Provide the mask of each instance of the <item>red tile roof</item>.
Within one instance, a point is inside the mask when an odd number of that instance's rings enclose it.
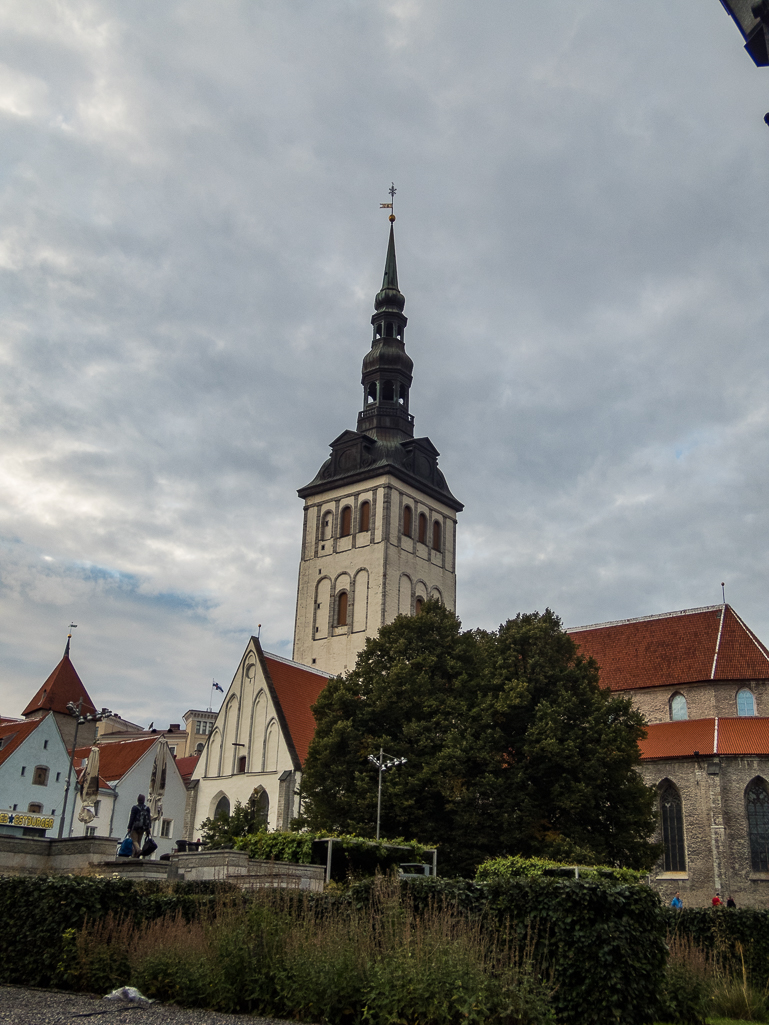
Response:
[[[708,607],[570,629],[569,633],[583,654],[592,656],[601,667],[601,683],[614,691],[659,686],[668,686],[710,680],[769,679],[769,652],[729,605],[717,605]]]
[[[769,717],[722,717],[647,725],[647,738],[639,742],[643,760],[692,757],[696,750],[702,756],[725,755],[756,756],[769,755]]]
[[[692,757],[696,750],[703,756],[714,755],[715,719],[689,720],[647,725],[647,737],[639,742],[642,760],[649,760],[665,758]]]
[[[99,767],[100,787],[119,782],[133,766],[159,739],[157,736],[135,740],[119,741],[99,745]],[[85,747],[75,750],[75,766],[79,774],[87,761],[91,748]]]
[[[37,711],[46,710],[67,714],[67,703],[72,702],[77,703],[83,697],[82,712],[86,714],[94,714],[96,710],[68,655],[65,655],[29,703],[22,713],[25,716]]]
[[[262,657],[273,686],[273,697],[284,720],[281,724],[288,735],[286,739],[293,747],[301,768],[304,764],[315,729],[315,722],[311,708],[330,678],[329,674],[271,654],[263,653]]]
[[[200,755],[193,755],[176,759],[176,764],[185,786],[187,786],[190,780],[195,767],[199,759]]]
[[[0,739],[2,743],[0,750],[0,765],[23,743],[40,724],[44,717],[26,721],[4,722],[0,727]]]

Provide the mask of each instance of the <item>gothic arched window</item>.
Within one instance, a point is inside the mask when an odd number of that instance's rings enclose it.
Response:
[[[337,607],[336,626],[347,626],[348,622],[348,593],[345,591],[341,591],[337,597]]]
[[[670,780],[666,780],[660,787],[660,807],[662,827],[662,836],[664,848],[664,872],[686,872],[686,857],[684,837],[682,803],[680,793]]]
[[[441,549],[441,526],[440,522],[436,520],[433,524],[433,529],[432,546],[434,550],[439,552]]]
[[[412,508],[408,505],[403,508],[403,535],[410,538],[412,535]]]
[[[359,511],[359,532],[367,532],[370,528],[370,504],[368,501],[364,501],[361,505]]]
[[[341,515],[341,523],[340,536],[345,537],[351,535],[352,523],[352,510],[350,506],[345,506]]]
[[[427,518],[424,513],[420,513],[418,523],[418,539],[420,543],[425,544],[427,543]]]
[[[421,613],[423,605],[424,599],[421,597],[417,597],[415,603],[415,614],[418,615]]]
[[[332,537],[333,515],[330,511],[324,515],[323,521],[322,538],[324,540],[328,540]]]
[[[737,695],[737,712],[738,716],[755,716],[755,703],[753,694],[749,688],[742,688]]]
[[[682,693],[675,693],[670,700],[670,717],[672,721],[688,720],[688,711],[686,699]]]
[[[756,778],[746,788],[745,795],[752,871],[769,872],[769,793],[767,793],[766,784],[762,779]]]

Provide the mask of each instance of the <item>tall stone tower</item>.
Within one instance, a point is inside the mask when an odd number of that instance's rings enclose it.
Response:
[[[439,453],[428,438],[414,438],[414,418],[408,410],[413,364],[405,350],[405,299],[398,286],[394,233],[392,216],[382,288],[374,299],[373,339],[362,365],[363,409],[359,412],[356,431],[346,430],[331,443],[331,454],[313,480],[297,492],[305,503],[293,653],[294,660],[336,674],[352,668],[365,640],[400,613],[415,614],[427,597],[438,597],[448,608],[455,609],[456,515],[464,506],[453,496],[437,463]]]

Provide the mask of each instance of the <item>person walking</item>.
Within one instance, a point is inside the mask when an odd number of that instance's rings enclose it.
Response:
[[[680,892],[676,891],[675,895],[671,901],[671,907],[677,910],[681,910],[683,907],[682,901],[680,896]]]
[[[718,907],[723,905],[723,902],[721,898],[720,893],[717,892],[712,899],[712,907]]]
[[[736,908],[736,903],[733,897],[730,895],[727,900],[726,905],[727,909],[734,908]]]
[[[137,798],[137,804],[132,807],[127,830],[131,837],[133,844],[133,858],[140,858],[142,839],[145,834],[149,837],[151,830],[151,816],[149,807],[145,804],[145,795],[139,794]]]

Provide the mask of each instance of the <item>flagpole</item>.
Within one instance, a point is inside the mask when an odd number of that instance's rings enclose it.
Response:
[[[212,711],[213,696],[214,686],[214,682],[212,677],[212,683],[209,702],[208,711]]]

